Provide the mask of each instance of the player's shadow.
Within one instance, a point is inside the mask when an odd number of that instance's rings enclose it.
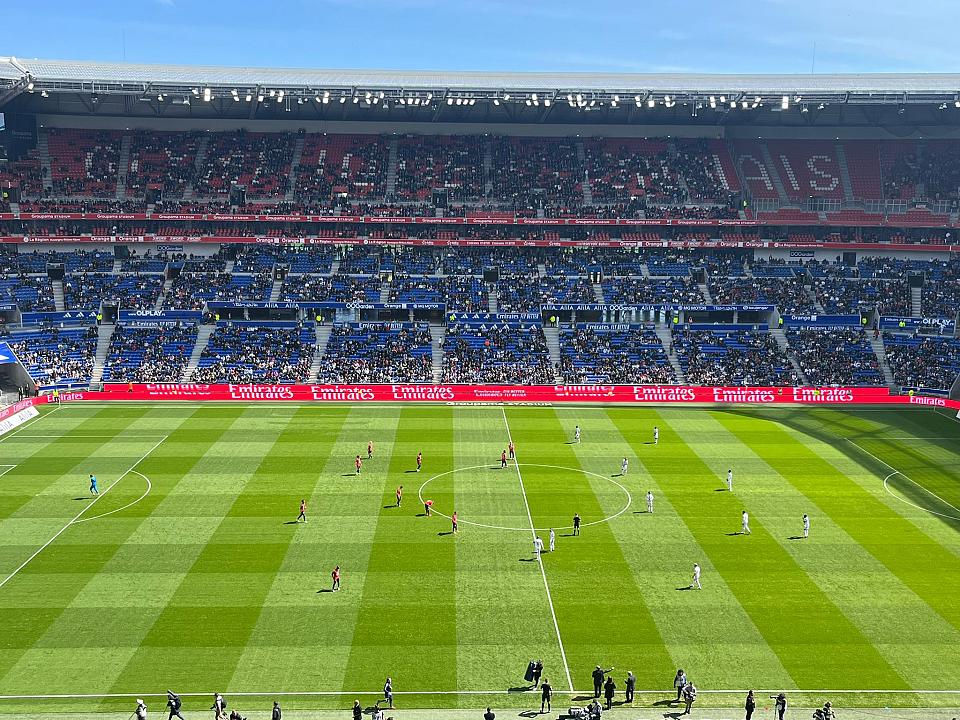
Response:
[[[442,537],[443,536],[453,535],[454,533],[451,531],[442,531],[437,533],[437,535]]]
[[[716,487],[715,492],[724,492],[728,489],[724,488],[717,488]]]
[[[576,441],[569,441],[564,444],[571,445],[580,444]]]
[[[671,712],[669,713],[663,713],[663,718],[670,718],[676,720],[681,717],[683,717],[686,713],[678,712]]]
[[[678,591],[689,591],[693,589],[693,586],[689,585],[687,586],[680,587],[674,588]]]
[[[646,510],[639,510],[637,511],[633,511],[633,514],[653,514]]]
[[[382,506],[383,509],[389,509],[399,507],[395,504],[390,504]]]
[[[419,513],[415,516],[418,517],[429,517],[425,514],[427,513]]]
[[[406,474],[417,473],[418,471],[414,469],[409,469],[405,471]]]
[[[89,497],[76,497],[72,499],[76,501],[82,501],[92,499]]]
[[[330,588],[324,588],[326,589],[321,589],[317,591],[317,594],[328,593],[330,593],[335,592]]]
[[[581,702],[595,699],[594,695],[581,695],[571,698],[575,702]]]
[[[652,703],[652,706],[656,707],[669,706],[679,703],[679,700],[671,699],[662,700]]]
[[[341,477],[353,477],[358,476],[357,473],[345,473],[341,474]]]
[[[525,557],[527,558],[520,558],[519,561],[522,562],[534,562],[536,558]]]
[[[285,525],[296,525],[300,523],[296,520],[292,521],[288,521],[283,524]]]
[[[792,541],[795,540],[799,540],[804,538],[801,536],[791,536],[787,539]]]
[[[738,536],[742,534],[744,534],[738,531],[736,532],[732,532],[724,534],[729,537],[733,537]]]
[[[530,718],[537,717],[540,713],[535,710],[528,710],[517,713],[519,717]]]

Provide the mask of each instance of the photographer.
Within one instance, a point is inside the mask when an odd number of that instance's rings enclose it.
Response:
[[[784,720],[785,712],[787,708],[787,702],[786,695],[782,692],[775,696],[769,696],[773,699],[775,699],[775,711],[777,720]]]
[[[169,690],[167,692],[168,700],[167,704],[169,711],[168,720],[172,720],[173,717],[177,717],[181,720],[185,720],[181,714],[180,709],[182,705],[182,700],[177,694]]]

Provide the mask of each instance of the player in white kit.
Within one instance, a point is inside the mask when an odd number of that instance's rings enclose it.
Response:
[[[628,458],[624,457],[621,464],[621,476],[627,475],[628,469]]]
[[[534,540],[534,549],[535,555],[539,556],[543,550],[543,543],[542,539],[537,535]]]
[[[702,586],[700,581],[701,573],[701,569],[699,564],[695,563],[693,567],[693,579],[691,584],[691,588],[702,589]]]
[[[742,527],[741,534],[747,535],[751,534],[749,523],[749,515],[745,509],[742,513]]]
[[[555,531],[551,528],[549,532],[549,550],[551,553],[555,551]]]
[[[733,473],[732,469],[728,469],[727,478],[726,480],[728,491],[732,492],[733,477]]]
[[[653,442],[656,446],[659,442],[659,430],[658,426],[655,426],[653,432]]]
[[[574,438],[574,442],[576,443],[580,443],[581,439],[581,431],[579,425],[575,426]]]
[[[808,515],[804,513],[803,518],[803,538],[806,539],[809,537],[810,521]]]
[[[646,498],[647,512],[651,514],[654,512],[654,497],[653,492],[649,490],[646,494]]]

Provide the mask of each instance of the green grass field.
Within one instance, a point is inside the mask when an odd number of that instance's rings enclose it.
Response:
[[[356,692],[378,692],[388,674],[406,706],[450,708],[533,704],[530,695],[492,695],[522,686],[526,662],[539,657],[557,691],[588,691],[594,665],[615,666],[617,683],[632,669],[647,703],[667,696],[676,667],[683,667],[701,690],[885,690],[897,693],[832,695],[838,703],[864,706],[957,704],[960,695],[923,695],[910,691],[960,689],[960,423],[936,411],[728,410],[654,408],[394,407],[157,404],[102,406],[74,404],[50,412],[0,441],[0,695],[156,694],[170,687],[184,693],[347,692],[287,700],[305,707],[349,707]],[[93,698],[5,700],[0,712],[29,708],[97,710],[129,705],[129,701]],[[557,528],[557,551],[534,559],[531,523],[543,537]],[[702,692],[700,705],[735,706],[741,696]],[[509,433],[517,444],[519,466],[498,467]],[[377,447],[358,478],[353,471],[353,456],[365,453],[368,439]],[[694,561],[703,566],[703,591],[688,590]],[[342,592],[326,592],[335,564],[343,568]],[[301,496],[309,500],[309,523],[293,524]],[[86,477],[98,475],[102,497],[92,503]],[[738,535],[743,508],[751,513],[752,536]],[[805,511],[811,518],[811,538],[797,539]],[[439,514],[424,518],[420,486]],[[586,525],[578,538],[568,528],[577,511]],[[455,508],[462,524],[455,537],[446,518]],[[655,514],[645,513],[646,490],[655,493]],[[576,423],[584,429],[582,444],[569,444]],[[727,467],[735,469],[734,491],[724,489]],[[395,507],[394,490],[404,485],[403,507]],[[628,476],[618,477],[623,456],[631,462]],[[417,451],[424,452],[423,472],[414,472]],[[650,444],[655,423],[661,430],[659,445]],[[186,704],[206,709],[207,697]]]

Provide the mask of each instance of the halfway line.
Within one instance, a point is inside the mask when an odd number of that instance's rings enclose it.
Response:
[[[543,580],[550,609],[567,680],[571,693],[574,689],[568,665],[550,590],[540,552],[536,552],[537,560]],[[514,451],[515,458],[514,463],[533,538],[537,538],[536,531],[525,490],[518,457]],[[512,436],[504,407],[500,406],[509,442],[512,443]]]

